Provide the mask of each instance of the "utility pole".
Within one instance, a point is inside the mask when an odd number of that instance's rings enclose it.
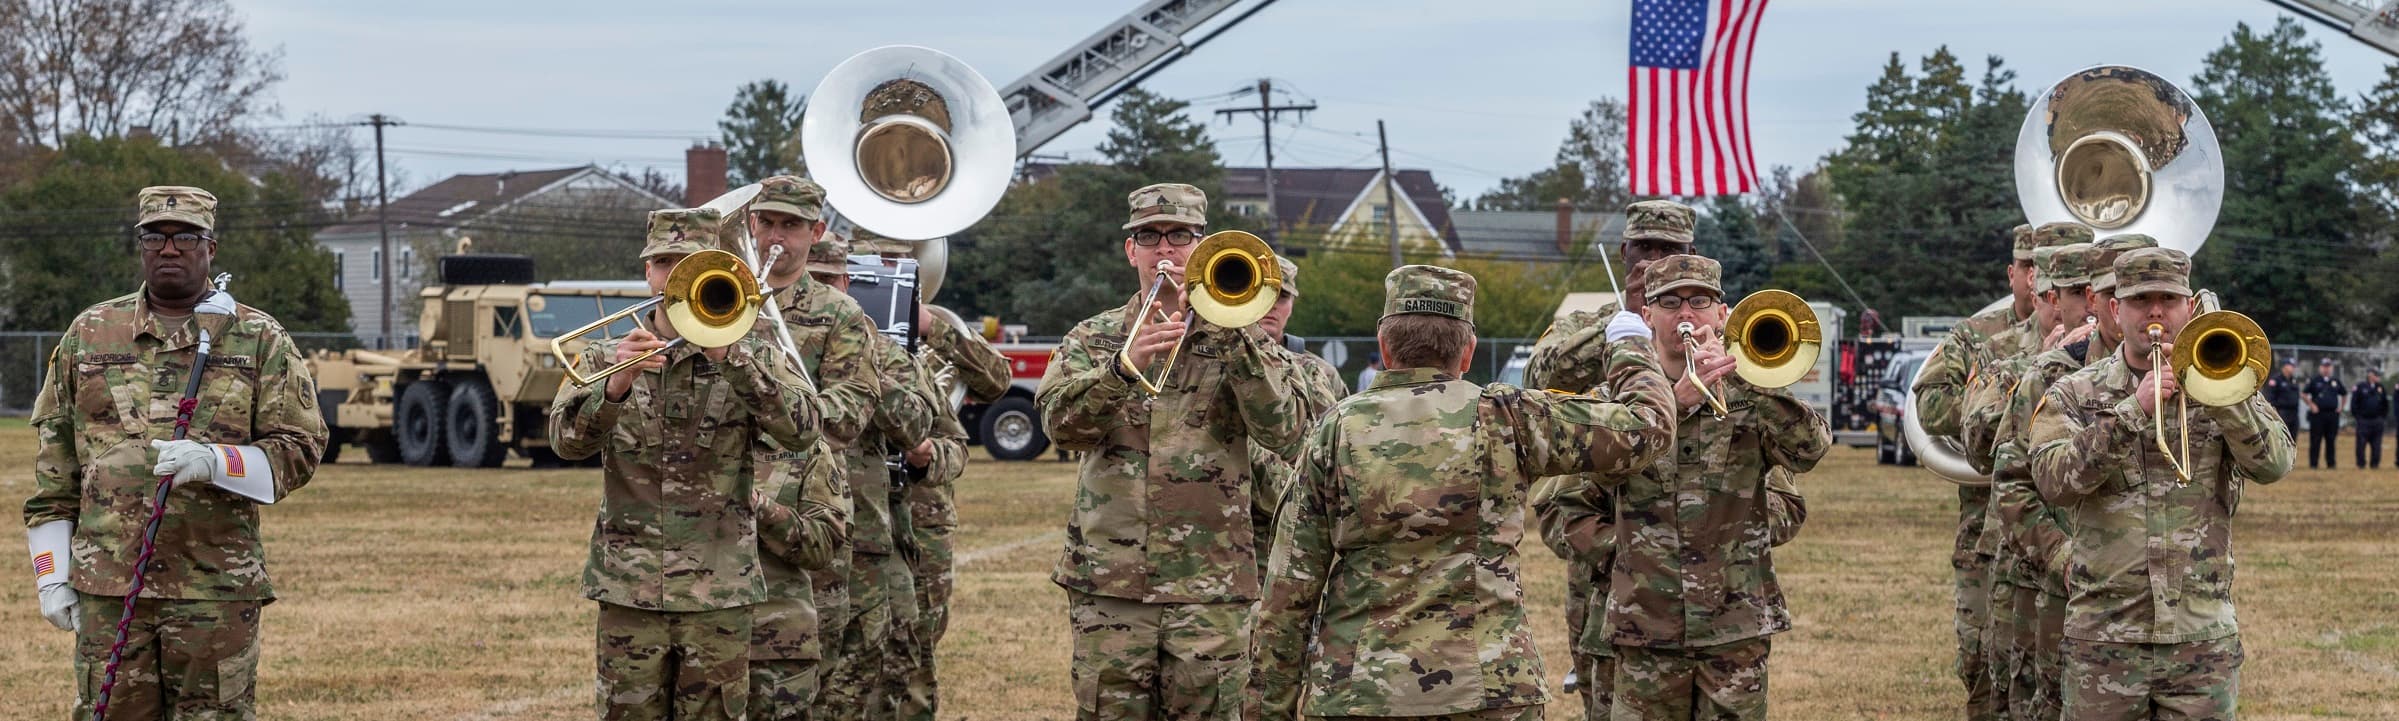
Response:
[[[1255,114],[1260,118],[1264,131],[1265,181],[1267,200],[1266,216],[1268,220],[1266,238],[1277,251],[1283,250],[1279,242],[1280,217],[1276,209],[1272,133],[1273,118],[1276,113],[1289,111],[1302,113],[1317,109],[1314,103],[1282,105],[1273,104],[1270,79],[1258,80],[1257,93],[1261,102],[1257,108],[1220,109],[1215,111],[1218,115]]]
[[[1394,270],[1403,264],[1397,230],[1398,225],[1397,220],[1398,214],[1395,197],[1396,180],[1392,174],[1387,139],[1383,120],[1377,119],[1378,143],[1382,164],[1382,174],[1386,199],[1387,215],[1385,223],[1391,263]]]
[[[380,256],[377,271],[380,281],[380,343],[385,350],[391,348],[393,335],[392,312],[393,308],[392,285],[396,280],[391,271],[393,253],[388,221],[388,175],[385,164],[384,129],[388,126],[401,125],[399,121],[379,113],[371,115],[366,124],[374,128],[378,177],[378,203],[376,211],[380,237]]]

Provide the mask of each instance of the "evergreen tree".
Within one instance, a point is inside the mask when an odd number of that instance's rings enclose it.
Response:
[[[737,90],[736,97],[718,124],[728,158],[728,184],[737,187],[776,175],[803,172],[797,129],[806,105],[806,96],[792,94],[784,83],[772,78],[743,84]]]
[[[2354,232],[2359,220],[2349,176],[2363,153],[2345,118],[2348,108],[2332,87],[2317,43],[2308,40],[2299,22],[2286,17],[2263,33],[2241,23],[2224,45],[2209,54],[2194,81],[2195,101],[2206,111],[2221,142],[2226,175],[2223,207],[2213,234],[2195,262],[2193,284],[2217,289],[2227,305],[2253,317],[2281,343],[2336,344],[2348,341],[2341,328],[2360,326],[2359,313],[2388,314],[2388,308],[2362,308],[2348,302],[2367,279],[2351,270],[2370,253]]]

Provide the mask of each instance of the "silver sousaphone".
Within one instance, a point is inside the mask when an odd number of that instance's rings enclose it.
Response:
[[[952,56],[924,47],[897,45],[876,48],[854,55],[832,70],[813,90],[799,128],[805,163],[812,178],[826,189],[827,202],[846,222],[914,245],[919,300],[930,303],[946,270],[947,237],[974,224],[991,211],[1007,188],[1017,155],[1015,129],[1001,96],[983,76]]]
[[[2074,72],[2035,97],[2021,128],[2015,154],[2015,185],[2028,223],[2075,222],[2092,227],[2097,237],[2137,233],[2152,236],[2161,246],[2196,255],[2215,223],[2224,196],[2225,174],[2218,140],[2202,110],[2179,87],[2152,72],[2128,66],[2102,65]],[[1902,430],[1923,465],[1944,479],[1966,486],[1986,486],[1991,478],[1975,470],[1953,438],[1933,438],[1919,423],[1911,378]],[[2003,296],[1982,311],[2006,308],[2013,298]],[[1933,352],[1954,352],[1945,343]]]

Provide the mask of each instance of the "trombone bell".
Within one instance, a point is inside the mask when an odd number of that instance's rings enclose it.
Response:
[[[631,368],[654,355],[687,344],[708,348],[727,347],[749,333],[764,302],[754,275],[740,259],[725,251],[712,249],[693,253],[677,263],[670,273],[664,293],[552,338],[551,351],[573,384],[581,388]],[[598,331],[617,321],[646,312],[658,307],[678,337],[664,345],[586,376],[577,371],[573,360],[564,350],[565,343]]]
[[[1271,248],[1255,235],[1240,231],[1221,231],[1205,237],[1191,255],[1198,261],[1186,267],[1185,287],[1191,306],[1196,314],[1216,325],[1239,328],[1255,324],[1271,311],[1278,299],[1283,280],[1280,267]]]
[[[1185,299],[1195,316],[1222,327],[1237,328],[1252,326],[1273,309],[1284,281],[1277,259],[1271,248],[1255,235],[1240,231],[1222,231],[1206,236],[1190,253],[1194,261],[1186,267],[1183,287]],[[1150,307],[1165,284],[1172,281],[1162,260],[1127,335],[1126,349],[1120,351],[1118,360],[1145,390],[1157,395],[1175,366],[1182,344],[1178,342],[1156,374],[1146,373],[1131,362],[1130,354],[1131,339],[1137,336],[1151,313]]]
[[[1821,331],[1815,312],[1798,296],[1783,290],[1765,290],[1750,294],[1734,307],[1728,320],[1725,340],[1728,352],[1736,361],[1735,372],[1746,381],[1759,388],[1781,388],[1797,382],[1813,369],[1821,348]]]
[[[2176,337],[2174,350],[2169,362],[2185,393],[2193,400],[2204,405],[2221,407],[2239,403],[2256,393],[2269,372],[2267,367],[2271,352],[2266,335],[2254,321],[2239,312],[2220,310],[2194,317]]]

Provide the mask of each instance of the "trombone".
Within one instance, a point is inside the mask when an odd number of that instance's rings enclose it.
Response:
[[[575,387],[587,386],[633,367],[655,355],[685,345],[713,348],[728,346],[747,335],[759,316],[765,300],[760,291],[760,277],[732,253],[710,248],[692,254],[677,262],[671,271],[663,293],[551,339],[551,350]],[[581,374],[565,351],[565,344],[630,316],[638,326],[642,316],[655,309],[662,313],[678,337],[661,346],[588,375]]]
[[[2155,440],[2160,452],[2166,455],[2181,482],[2191,481],[2188,418],[2191,400],[2212,407],[2230,406],[2245,401],[2261,387],[2267,375],[2267,360],[2272,356],[2266,334],[2252,319],[2235,311],[2212,309],[2212,294],[2202,294],[2202,307],[2208,310],[2189,321],[2175,337],[2173,354],[2168,358],[2162,349],[2163,326],[2154,322],[2147,326],[2152,374],[2162,367],[2174,373],[2183,390],[2178,394],[2181,450],[2178,457],[2165,440],[2163,406],[2154,409]],[[2153,377],[2153,395],[2162,392],[2162,376]]]
[[[1283,284],[1282,271],[1271,248],[1255,235],[1241,231],[1222,231],[1206,236],[1190,254],[1197,261],[1185,268],[1183,282],[1178,285],[1194,315],[1217,325],[1239,329],[1256,323],[1272,310]],[[1131,342],[1153,313],[1151,307],[1164,286],[1172,281],[1169,261],[1159,261],[1132,326],[1128,329],[1126,346],[1118,354],[1117,362],[1150,394],[1157,395],[1172,372],[1185,342],[1178,341],[1159,370],[1146,374],[1130,357]]]
[[[1731,309],[1723,336],[1727,352],[1735,361],[1735,374],[1757,388],[1784,388],[1800,380],[1813,368],[1821,350],[1821,328],[1814,310],[1798,295],[1785,291],[1770,289],[1752,293]],[[1717,419],[1723,418],[1728,411],[1718,396],[1696,378],[1695,355],[1697,348],[1693,324],[1687,322],[1677,325],[1686,347],[1686,378],[1691,376]]]

